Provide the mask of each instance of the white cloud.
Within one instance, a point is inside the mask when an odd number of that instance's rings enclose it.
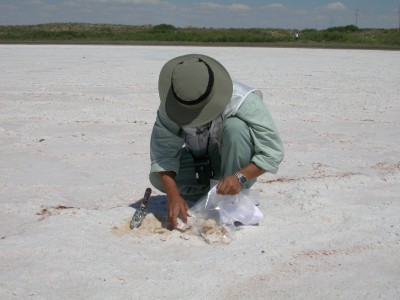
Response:
[[[65,1],[61,4],[64,6],[69,7],[74,7],[78,6],[78,2],[77,4],[75,1],[69,0],[71,1]]]
[[[199,3],[200,7],[201,7],[205,9],[216,10],[227,10],[237,12],[247,12],[251,10],[252,9],[248,6],[244,4],[234,4],[224,5],[216,3],[209,2]]]
[[[207,2],[206,2],[198,4],[201,5],[199,6],[205,9],[219,9],[223,8],[223,5],[215,3]]]
[[[114,3],[131,4],[158,4],[162,2],[159,0],[111,0],[109,2]]]
[[[273,4],[269,4],[262,7],[266,9],[268,10],[277,9],[283,9],[287,8],[282,4],[278,3],[271,3]]]
[[[45,4],[44,1],[40,0],[25,0],[25,4],[38,5],[43,5]]]
[[[335,3],[330,3],[325,6],[328,10],[346,10],[346,8],[344,4],[340,2],[333,2]]]
[[[89,3],[93,3],[108,4],[159,4],[163,2],[160,0],[88,0],[85,2]],[[67,2],[75,2],[77,1],[64,1]],[[79,0],[78,2],[81,3]]]
[[[237,12],[246,12],[251,10],[252,9],[248,6],[244,4],[231,4],[226,6],[228,10],[234,11]]]

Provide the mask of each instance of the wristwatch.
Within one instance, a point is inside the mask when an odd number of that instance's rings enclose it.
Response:
[[[237,172],[236,171],[235,176],[238,178],[239,182],[242,186],[247,183],[247,179],[244,175],[239,172]]]

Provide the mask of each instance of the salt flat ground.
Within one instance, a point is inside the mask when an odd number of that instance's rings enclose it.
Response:
[[[398,299],[400,291],[400,52],[347,50],[191,47],[28,45],[0,45],[0,299]],[[262,175],[255,187],[261,190],[261,210],[265,216],[259,226],[241,227],[231,245],[209,244],[196,235],[187,239],[175,231],[166,238],[158,234],[140,234],[125,228],[149,183],[149,138],[159,102],[157,90],[158,73],[164,63],[172,57],[188,53],[200,53],[212,56],[224,64],[234,78],[262,90],[265,102],[273,115],[285,145],[286,156],[277,175]],[[149,210],[161,218],[165,216],[166,200],[161,193],[153,191]]]

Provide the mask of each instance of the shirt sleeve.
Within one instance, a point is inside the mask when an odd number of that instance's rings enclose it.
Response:
[[[246,98],[237,112],[236,116],[248,124],[250,129],[250,133],[253,139],[255,149],[255,153],[251,161],[261,168],[272,174],[278,173],[277,172],[279,165],[283,159],[284,155],[283,145],[275,124],[266,106],[262,100],[258,95],[251,93]]]
[[[179,160],[184,142],[181,132],[181,128],[171,120],[167,116],[164,108],[160,105],[157,113],[157,117],[151,135],[150,146],[151,172],[174,171],[177,175],[180,167]]]

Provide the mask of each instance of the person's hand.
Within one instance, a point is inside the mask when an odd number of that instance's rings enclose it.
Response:
[[[241,190],[242,186],[239,181],[237,177],[235,175],[231,175],[222,179],[218,184],[216,188],[217,193],[223,195],[233,195],[238,194]]]
[[[187,223],[187,213],[189,209],[189,208],[185,200],[179,195],[172,198],[168,197],[168,218],[169,222],[173,228],[177,228],[177,218],[180,217],[184,223]]]

